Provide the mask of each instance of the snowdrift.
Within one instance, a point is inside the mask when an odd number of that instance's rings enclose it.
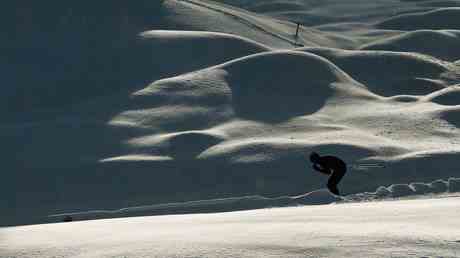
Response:
[[[443,73],[448,71],[447,63],[441,61],[431,57],[417,54],[402,52],[378,51],[353,51],[336,49],[320,48],[302,48],[298,50],[316,54],[324,57],[336,64],[351,76],[368,87],[372,91],[380,95],[386,96],[405,95],[424,95],[443,88],[445,84],[440,80]]]
[[[362,46],[361,49],[366,50],[380,50],[402,52],[415,52],[433,56],[443,60],[452,61],[458,60],[460,57],[460,53],[457,47],[460,42],[460,31],[456,30],[416,30],[418,31],[408,32],[400,35],[375,42]]]
[[[317,56],[296,52],[276,52],[249,57],[219,67],[228,73],[228,81],[232,94],[232,103],[237,116],[257,120],[275,120],[291,118],[300,115],[312,114],[321,109],[330,96],[336,93],[338,85],[348,84],[355,87],[357,83],[345,73],[328,61]],[[261,72],[259,76],[254,76],[251,67],[257,67]],[[279,66],[288,68],[280,71]],[[282,105],[272,105],[278,102]],[[290,103],[285,105],[280,103]]]
[[[454,30],[460,28],[460,24],[459,20],[460,14],[460,8],[454,7],[449,8],[442,8],[425,12],[405,14],[390,18],[377,24],[377,27],[384,29],[401,30],[421,30],[426,29],[435,30],[452,29]]]

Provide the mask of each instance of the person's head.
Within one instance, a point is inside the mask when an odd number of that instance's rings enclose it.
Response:
[[[310,161],[313,163],[318,163],[320,159],[320,155],[318,153],[314,152],[313,151],[310,155]]]

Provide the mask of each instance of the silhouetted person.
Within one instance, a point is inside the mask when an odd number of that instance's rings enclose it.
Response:
[[[317,171],[330,176],[327,183],[327,186],[330,192],[336,195],[341,195],[337,187],[337,186],[344,175],[345,175],[347,166],[344,161],[334,156],[321,156],[315,152],[311,152],[310,159],[313,164],[312,168]]]

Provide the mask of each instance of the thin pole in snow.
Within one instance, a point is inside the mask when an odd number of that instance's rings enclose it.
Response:
[[[300,28],[300,24],[301,23],[297,22],[297,26],[295,36],[295,38],[298,38],[298,36]]]

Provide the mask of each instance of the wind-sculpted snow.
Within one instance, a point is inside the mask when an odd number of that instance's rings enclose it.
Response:
[[[364,50],[378,50],[404,52],[414,52],[434,56],[440,59],[450,61],[454,61],[460,58],[460,50],[457,48],[460,43],[460,30],[416,30],[418,31],[409,32],[396,36],[370,43],[361,47]]]
[[[301,48],[299,50],[319,55],[331,61],[351,76],[368,87],[372,92],[385,96],[401,95],[405,94],[410,95],[425,95],[444,87],[441,78],[442,74],[448,71],[447,63],[435,59],[428,56],[417,54],[401,52],[377,51],[350,51],[337,49],[321,48]]]
[[[382,22],[377,25],[378,27],[383,29],[402,30],[421,30],[425,29],[434,30],[445,30],[450,29],[455,30],[460,28],[460,8],[454,7],[450,8],[442,8],[426,12],[406,14],[390,18]]]
[[[449,105],[451,106],[460,105],[460,85],[454,85],[442,90],[434,92],[434,93],[427,95],[426,95],[424,99],[441,105]]]
[[[345,73],[328,61],[315,55],[311,55],[298,52],[274,52],[249,57],[222,66],[221,68],[228,72],[227,80],[232,93],[232,103],[238,116],[250,119],[261,120],[280,120],[302,115],[312,114],[321,109],[330,96],[336,94],[336,88],[344,87],[355,88],[357,83]],[[251,67],[256,67],[264,72],[264,76],[254,76]],[[272,105],[275,103],[290,103],[287,105]],[[280,70],[279,66],[288,68]]]
[[[449,192],[460,192],[460,179],[458,178],[449,178],[448,184],[448,188]]]
[[[438,181],[458,177],[458,156],[460,152],[460,113],[459,109],[460,57],[458,50],[459,9],[448,6],[449,1],[325,1],[254,1],[164,0],[142,8],[116,2],[113,10],[101,3],[94,9],[86,10],[83,3],[73,8],[60,4],[44,16],[34,13],[47,8],[22,3],[18,12],[32,18],[17,25],[17,30],[9,28],[5,41],[4,93],[0,98],[5,115],[0,125],[4,178],[0,187],[4,202],[0,203],[3,225],[45,222],[48,215],[95,210],[118,210],[124,207],[164,207],[158,205],[174,203],[180,205],[201,200],[239,200],[219,204],[217,210],[247,209],[292,204],[334,203],[336,199],[323,191],[327,177],[312,171],[308,156],[311,151],[338,156],[351,166],[339,187],[344,196],[369,192],[380,198],[459,191],[458,180]],[[212,212],[216,209],[192,205],[191,212]],[[296,22],[304,22],[296,35]],[[162,213],[173,211],[161,208]]]
[[[409,4],[405,5],[398,1],[391,0],[387,1],[376,1],[350,0],[346,2],[338,0],[330,0],[321,2],[313,1],[283,0],[245,1],[237,0],[218,0],[221,2],[247,9],[257,13],[261,13],[266,15],[271,16],[284,20],[298,21],[308,26],[316,26],[329,23],[337,25],[341,23],[367,23],[376,19],[380,19],[394,15],[400,12],[413,12],[427,10],[425,8]]]
[[[409,187],[415,192],[412,194],[416,194],[421,195],[426,194],[430,192],[430,187],[429,185],[425,183],[416,182],[414,183],[409,184]],[[389,197],[389,194],[388,195]]]
[[[184,31],[156,31],[148,31],[141,34],[143,44],[148,46],[151,50],[151,55],[153,63],[152,66],[156,68],[161,78],[168,77],[209,67],[210,66],[220,64],[230,60],[269,50],[269,48],[259,43],[238,36],[220,33]]]
[[[195,131],[190,131],[188,132],[183,132],[163,135],[156,137],[143,137],[134,139],[130,141],[130,144],[147,148],[157,147],[158,152],[171,157],[177,160],[182,160],[193,159],[205,150],[212,146],[224,141],[224,137],[219,135],[214,135],[210,133]]]
[[[408,184],[393,184],[387,187],[381,186],[377,188],[375,192],[369,192],[354,194],[349,195],[344,197],[345,202],[367,201],[380,200],[392,198],[413,197],[420,197],[425,195],[448,194],[458,194],[460,189],[459,186],[460,178],[450,178],[447,180],[440,179],[427,183],[419,182],[415,182]]]
[[[390,192],[392,197],[396,197],[407,196],[413,194],[414,191],[406,184],[395,184],[388,187],[389,192]]]

